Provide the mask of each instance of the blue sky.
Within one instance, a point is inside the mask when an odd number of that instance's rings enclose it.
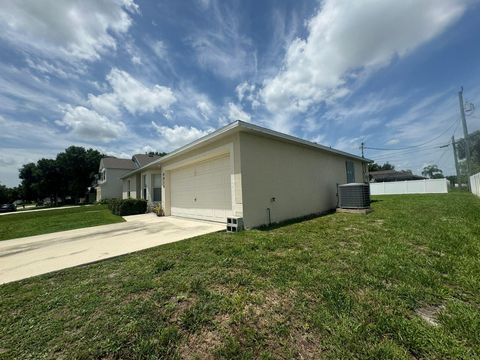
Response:
[[[380,162],[389,161],[398,167],[419,172],[426,164],[437,163],[447,175],[453,173],[452,148],[437,148],[449,141],[452,134],[460,137],[457,91],[463,84],[466,99],[480,107],[480,8],[477,1],[438,0],[293,1],[228,1],[200,0],[184,1],[98,0],[30,1],[3,0],[0,14],[0,184],[17,185],[18,168],[24,163],[52,156],[72,144],[96,148],[107,154],[130,157],[134,153],[152,150],[170,151],[236,119],[244,120],[357,154],[362,140],[369,147],[396,149],[428,143],[412,150],[392,151],[367,150],[365,155]],[[479,110],[468,117],[469,131],[480,129]]]

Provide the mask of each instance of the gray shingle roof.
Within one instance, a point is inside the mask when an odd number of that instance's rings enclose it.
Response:
[[[135,163],[130,159],[126,159],[111,157],[106,157],[101,159],[101,168],[103,164],[103,168],[120,169],[132,170],[136,169]]]
[[[370,178],[376,182],[402,181],[409,180],[418,180],[425,179],[425,177],[414,175],[411,171],[401,170],[403,171],[389,170],[382,170],[380,171],[373,171],[369,172]]]
[[[150,163],[151,162],[160,158],[161,157],[157,155],[139,154],[135,154],[132,159],[137,162],[139,166],[137,167],[142,167]]]

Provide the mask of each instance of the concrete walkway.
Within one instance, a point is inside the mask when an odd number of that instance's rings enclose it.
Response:
[[[82,206],[93,206],[91,205],[74,205],[70,206],[67,206],[55,207],[36,209],[26,210],[18,209],[17,211],[4,213],[0,213],[0,216],[9,215],[19,214],[26,213],[43,211],[58,210],[73,208],[76,208]]]
[[[225,224],[200,221],[173,217],[158,217],[152,214],[145,214],[125,217],[127,222],[66,231],[29,237],[0,241],[0,284],[14,281],[62,269],[113,257],[213,232],[225,230]]]

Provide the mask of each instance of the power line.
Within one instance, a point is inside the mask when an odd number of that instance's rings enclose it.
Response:
[[[364,146],[364,149],[376,150],[387,151],[393,151],[406,150],[421,147],[432,142],[436,140],[442,136],[446,133],[454,126],[458,123],[455,120],[448,128],[441,132],[438,136],[423,143],[406,147],[398,148],[384,148],[370,147]]]
[[[435,162],[438,166],[441,160],[447,152],[448,148],[448,145],[447,148],[444,150],[439,158],[439,159]]]
[[[400,161],[411,154],[416,153],[420,151],[427,151],[432,154],[433,154],[430,150],[436,150],[442,148],[447,147],[452,144],[446,143],[448,144],[439,144],[432,146],[422,146],[418,148],[401,151],[395,153],[391,155],[386,154],[382,154],[379,156],[375,157],[375,160],[380,161]],[[461,122],[456,122],[456,125],[452,135],[455,135],[456,132],[460,123]],[[429,155],[428,153],[424,155]],[[450,126],[448,129],[452,127]],[[455,123],[452,124],[455,125]]]
[[[395,158],[399,157],[408,156],[413,153],[423,152],[425,151],[436,150],[440,148],[446,144],[438,144],[438,145],[419,148],[417,149],[412,149],[400,152],[398,152],[391,154],[380,154],[377,156],[373,156],[371,157],[378,160],[385,159]]]

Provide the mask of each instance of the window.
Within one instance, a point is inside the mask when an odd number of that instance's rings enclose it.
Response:
[[[144,174],[142,178],[143,180],[143,199],[146,200],[147,200],[147,186],[146,182],[147,176],[145,175]]]
[[[161,200],[161,174],[154,174],[153,176],[152,174],[153,193],[153,201],[156,202],[160,202]]]
[[[346,161],[346,169],[347,183],[351,183],[355,182],[355,170],[353,161]]]
[[[131,191],[130,193],[131,189],[130,191],[131,187],[131,182],[129,179],[127,182],[128,189],[127,187],[127,196],[130,200],[131,196]]]

